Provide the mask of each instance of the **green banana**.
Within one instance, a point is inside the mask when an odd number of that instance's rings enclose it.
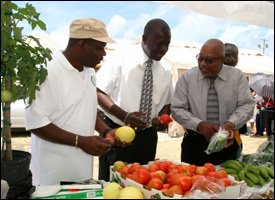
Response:
[[[220,164],[222,166],[220,167],[227,168],[231,168],[236,170],[237,172],[243,169],[243,166],[242,165],[239,161],[235,160],[228,160]]]
[[[252,172],[254,174],[255,174],[259,175],[260,173],[259,168],[255,166],[251,165],[248,165],[247,167],[247,171]]]
[[[227,173],[231,175],[232,174],[238,174],[238,171],[232,168],[224,168],[224,169]]]
[[[251,187],[252,187],[256,185],[255,183],[250,180],[246,175],[244,180],[250,188]]]
[[[229,174],[229,175],[234,177],[235,180],[240,181],[241,181],[241,180],[238,175],[238,174],[231,173],[233,174]]]
[[[265,180],[268,181],[269,181],[270,178],[268,173],[267,169],[261,166],[259,167],[258,168],[260,172],[260,174],[263,178],[264,177]]]
[[[246,171],[244,170],[240,170],[242,171],[239,171],[238,175],[240,180],[245,180],[245,175]]]
[[[272,168],[265,166],[261,166],[265,169],[266,169],[268,173],[271,178],[274,178],[274,169],[270,169]]]
[[[245,178],[246,177],[251,180],[254,184],[258,184],[259,182],[258,177],[252,173],[247,171],[245,174]]]
[[[257,176],[259,184],[262,186],[266,184],[267,183],[265,179],[265,178],[260,175],[258,176]]]

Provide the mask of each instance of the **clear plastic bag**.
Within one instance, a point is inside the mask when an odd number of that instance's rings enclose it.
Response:
[[[220,126],[218,133],[217,131],[211,138],[207,148],[205,152],[208,154],[209,154],[220,151],[227,145],[227,140],[230,134],[229,133],[227,130],[223,130]]]

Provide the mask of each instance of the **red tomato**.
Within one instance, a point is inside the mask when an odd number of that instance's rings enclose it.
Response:
[[[127,177],[128,173],[128,165],[127,167],[126,165],[122,167],[117,170],[117,172],[119,172],[122,176]]]
[[[192,181],[191,177],[187,176],[183,176],[179,178],[179,185],[183,191],[185,191],[190,190],[190,189],[192,185]]]
[[[199,175],[205,175],[209,172],[208,168],[207,168],[203,166],[198,166],[196,169],[196,174]]]
[[[164,185],[163,183],[163,188],[167,188],[168,189],[171,187],[169,183],[165,183]]]
[[[164,171],[166,174],[168,171],[169,166],[168,163],[164,162],[158,162],[158,166],[160,170]]]
[[[231,181],[227,178],[220,178],[222,179],[218,179],[222,181],[225,187],[230,186],[231,185]]]
[[[179,183],[179,178],[183,176],[184,175],[178,174],[174,174],[167,180],[168,182],[171,186],[176,185],[180,184]]]
[[[195,175],[191,177],[192,184],[194,184],[197,180],[197,182],[202,181],[206,180],[204,179],[206,178],[202,175]]]
[[[217,174],[217,178],[220,178],[218,179],[223,178],[227,178],[227,174],[228,175],[226,171],[224,169],[220,169],[222,170],[219,170],[215,173]]]
[[[157,178],[161,179],[161,175],[159,173],[155,172],[150,172],[150,176],[152,180],[152,178]]]
[[[207,174],[205,175],[208,177],[218,178],[217,172],[213,171],[211,171]]]
[[[216,169],[215,165],[211,163],[205,163],[204,166],[205,167],[210,171],[215,171]]]
[[[128,170],[128,173],[132,173],[136,171],[136,170],[142,166],[140,163],[136,162],[135,162],[131,164]]]
[[[147,184],[147,185],[149,188],[153,188],[159,190],[161,190],[163,188],[163,184],[162,180],[161,180],[158,178],[152,178]]]
[[[166,114],[164,114],[159,117],[160,123],[163,123],[161,124],[168,125],[171,121],[172,123],[172,117],[171,119],[170,115]]]
[[[182,189],[179,185],[175,185],[171,187],[170,187],[169,191],[174,194],[183,195],[184,193]]]
[[[158,163],[153,163],[149,164],[149,170],[150,172],[154,172],[158,170],[159,170],[159,168],[157,164]]]
[[[149,181],[151,178],[149,171],[146,169],[140,168],[136,170],[137,175],[136,180],[138,183],[145,184],[148,182],[149,182]]]

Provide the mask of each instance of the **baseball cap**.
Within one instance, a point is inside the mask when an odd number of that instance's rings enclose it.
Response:
[[[107,43],[115,43],[115,41],[108,35],[105,24],[101,21],[97,19],[91,18],[84,18],[82,19],[77,19],[72,22],[70,26],[70,38],[83,39],[88,39],[90,38],[99,41]]]

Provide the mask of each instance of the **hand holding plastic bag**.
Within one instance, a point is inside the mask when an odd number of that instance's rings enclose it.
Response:
[[[217,131],[211,138],[206,151],[204,151],[208,154],[209,154],[220,151],[224,148],[225,148],[227,144],[227,140],[230,134],[229,133],[227,130],[223,130],[220,126],[218,133]]]

